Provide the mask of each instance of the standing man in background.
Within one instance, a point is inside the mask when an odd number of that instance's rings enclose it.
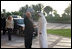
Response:
[[[5,19],[4,14],[1,14],[1,27],[3,31],[3,35],[5,35],[6,29],[5,31],[6,23],[6,17]]]

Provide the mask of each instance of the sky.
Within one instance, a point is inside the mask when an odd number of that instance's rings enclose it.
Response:
[[[44,5],[44,8],[46,6],[50,6],[54,9],[52,10],[56,10],[59,15],[60,13],[60,16],[69,5],[70,3],[71,5],[71,1],[1,1],[1,12],[2,10],[2,9],[6,9],[6,12],[18,11],[19,9],[27,4],[30,6],[33,4],[34,5],[39,4],[40,3]]]

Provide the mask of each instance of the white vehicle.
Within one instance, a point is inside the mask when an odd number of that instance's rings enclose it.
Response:
[[[20,35],[21,33],[22,35],[25,28],[24,19],[25,18],[13,18],[14,22],[14,31],[18,32],[16,33]]]
[[[17,15],[10,15],[14,18],[23,18],[21,16]]]

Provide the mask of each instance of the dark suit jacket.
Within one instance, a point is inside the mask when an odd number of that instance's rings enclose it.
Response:
[[[5,18],[1,18],[1,28],[4,29],[5,29],[6,23],[6,19]]]
[[[30,18],[25,17],[24,20],[25,27],[24,34],[25,37],[32,37],[33,35],[34,30],[33,23],[33,22],[28,19]]]

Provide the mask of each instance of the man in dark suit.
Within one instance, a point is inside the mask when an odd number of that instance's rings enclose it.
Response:
[[[27,48],[31,48],[32,44],[33,32],[34,32],[33,21],[31,17],[31,13],[30,12],[26,12],[25,19],[24,17],[25,28],[24,32],[25,44],[26,49]]]

